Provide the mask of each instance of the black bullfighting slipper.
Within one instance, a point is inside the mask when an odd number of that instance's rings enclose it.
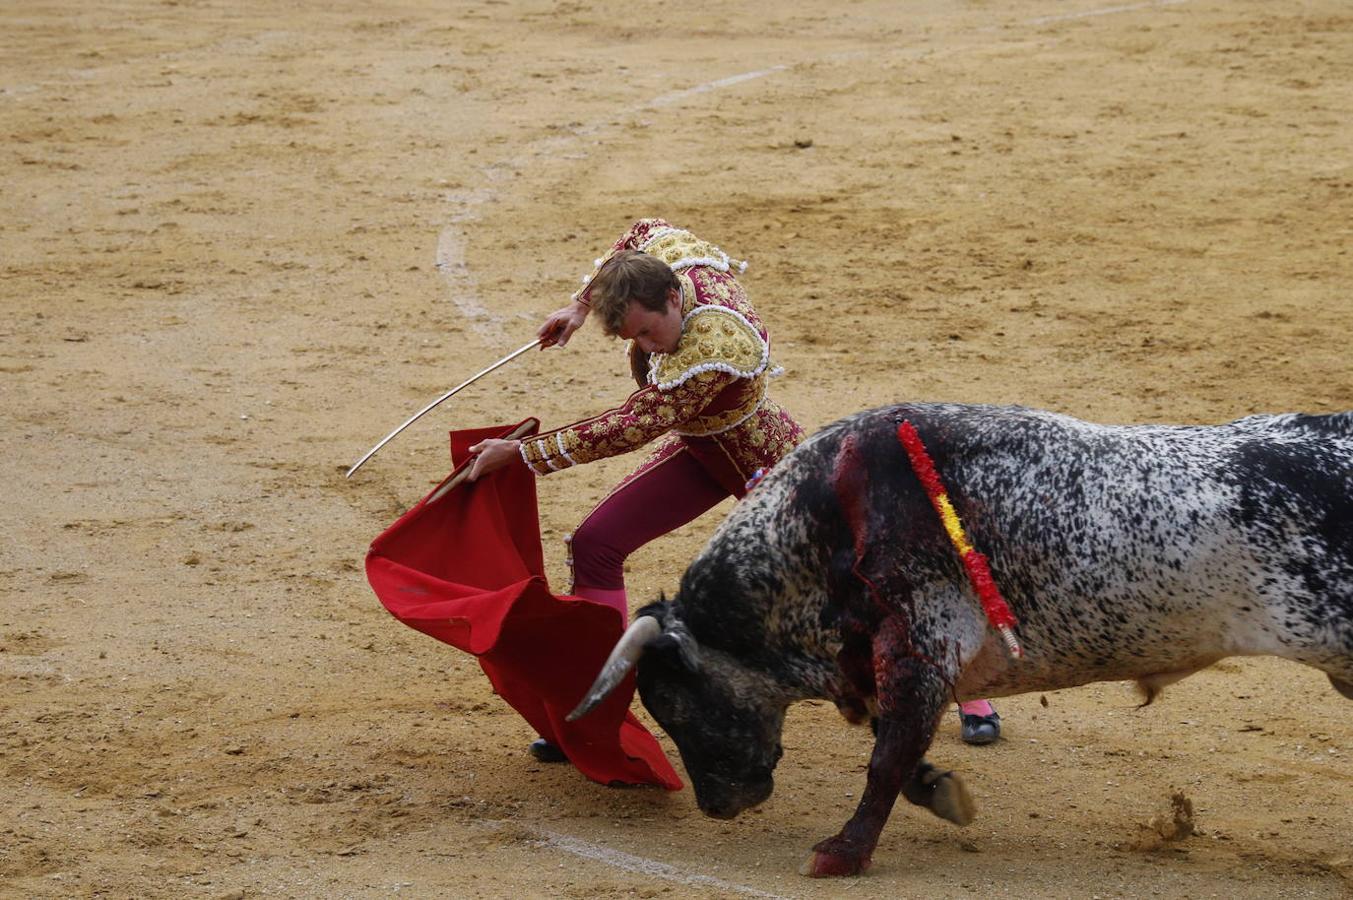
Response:
[[[961,720],[961,739],[966,743],[972,745],[984,745],[993,743],[1000,738],[1000,716],[994,711],[988,715],[960,714]]]
[[[558,763],[567,761],[567,756],[558,746],[543,738],[539,738],[529,745],[529,751],[536,760],[543,763]]]

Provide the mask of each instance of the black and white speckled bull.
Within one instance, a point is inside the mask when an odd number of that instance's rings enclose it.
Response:
[[[862,800],[840,833],[817,844],[805,874],[840,875],[864,871],[898,794],[960,825],[972,820],[974,806],[960,779],[923,760],[947,704],[960,700],[1060,689],[1097,681],[1135,679],[1150,698],[1162,687],[1228,656],[1269,654],[1318,667],[1344,696],[1353,698],[1353,414],[1254,416],[1216,427],[1104,426],[1023,408],[914,404],[870,410],[826,427],[789,456],[732,512],[684,575],[677,598],[644,607],[576,716],[604,695],[636,661],[641,701],[676,743],[704,813],[726,819],[770,796],[786,707],[805,698],[830,698],[850,721],[872,720],[877,734]],[[927,445],[973,544],[990,558],[992,572],[1018,621],[1025,658],[1013,661],[987,620],[895,433],[901,421],[910,419]]]

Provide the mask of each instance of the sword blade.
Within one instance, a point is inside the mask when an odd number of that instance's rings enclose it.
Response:
[[[420,418],[457,393],[477,380],[539,345],[542,339],[537,338],[487,367],[431,402],[395,429],[372,448],[347,471],[344,478],[349,478],[387,443]]]

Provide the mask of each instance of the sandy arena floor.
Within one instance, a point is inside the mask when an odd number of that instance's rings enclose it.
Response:
[[[987,749],[963,746],[950,719],[930,755],[969,778],[981,816],[965,831],[899,806],[866,878],[822,883],[795,874],[812,843],[833,833],[853,810],[871,740],[823,704],[793,709],[774,797],[733,823],[701,817],[690,793],[608,789],[525,755],[530,729],[492,694],[472,659],[397,624],[364,583],[366,544],[446,472],[444,431],[535,416],[555,426],[618,403],[629,391],[620,348],[589,328],[567,350],[531,355],[446,404],[345,482],[343,470],[411,411],[523,342],[634,217],[664,215],[752,261],[745,283],[775,335],[779,398],[812,429],[855,409],[906,398],[1022,403],[1108,422],[1219,422],[1258,411],[1353,409],[1353,12],[1345,0],[1027,0],[665,3],[568,0],[293,2],[13,0],[0,8],[0,279],[5,502],[0,510],[0,895],[7,897],[1196,897],[1342,897],[1353,891],[1353,711],[1317,672],[1271,660],[1225,662],[1174,688],[1148,709],[1121,683],[1002,701],[1007,740]],[[565,582],[561,537],[634,461],[616,460],[541,480],[541,511],[553,581]],[[633,557],[629,585],[636,602],[672,588],[724,509]],[[1197,834],[1165,845],[1149,827],[1179,790],[1194,804]]]

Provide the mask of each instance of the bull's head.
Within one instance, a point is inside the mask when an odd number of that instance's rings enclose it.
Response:
[[[622,637],[586,697],[568,717],[571,722],[593,709],[637,665],[637,685],[643,705],[674,741],[693,785],[700,810],[713,817],[727,819],[764,801],[773,791],[773,771],[782,753],[780,741],[788,700],[774,680],[719,650],[699,647],[666,602],[646,607]]]

